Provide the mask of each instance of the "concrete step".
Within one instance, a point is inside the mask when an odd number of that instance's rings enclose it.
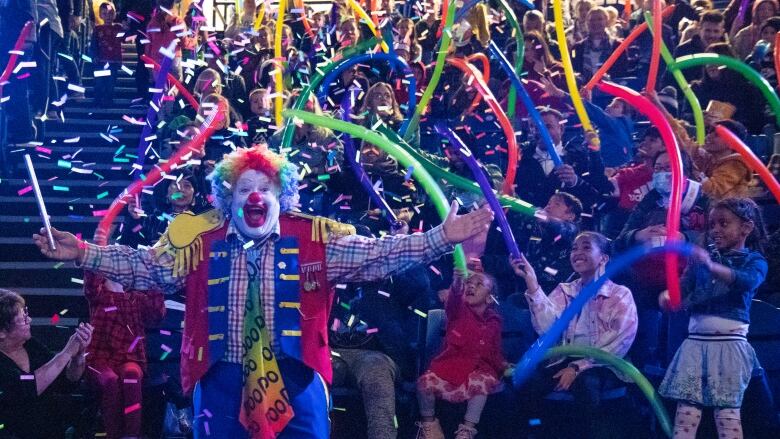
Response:
[[[64,122],[59,119],[50,119],[45,122],[48,137],[50,132],[58,132],[69,131],[82,133],[87,132],[105,132],[116,127],[120,128],[127,133],[138,132],[139,136],[144,126],[131,123],[121,118],[113,119],[71,118],[66,117]]]
[[[94,108],[95,103],[93,98],[88,98],[86,103],[82,106],[68,106],[65,110],[65,117],[79,117],[89,116],[96,114],[103,116],[116,115],[120,117],[126,115],[137,118],[144,117],[147,113],[147,107],[145,106],[131,109],[132,99],[114,99],[113,106],[106,108]]]
[[[109,135],[108,133],[96,132],[83,132],[85,133],[60,130],[51,130],[46,132],[46,136],[49,141],[55,139],[59,141],[70,140],[74,139],[78,137],[81,140],[103,139],[106,142],[110,142],[100,135],[102,134]],[[124,132],[119,132],[115,133],[110,133],[110,136],[114,136],[120,141],[138,141],[140,133]]]
[[[39,180],[47,180],[53,178],[66,178],[71,179],[82,178],[88,181],[92,181],[96,185],[108,181],[118,180],[125,181],[131,178],[132,172],[132,163],[119,163],[115,164],[93,163],[80,163],[76,162],[72,163],[72,168],[68,169],[59,166],[54,158],[51,163],[43,163],[39,162],[35,164],[36,173]],[[26,176],[26,168],[23,163],[18,162],[15,168],[17,178]],[[147,172],[151,169],[151,165],[144,165],[143,172]]]
[[[86,216],[91,215],[95,212],[107,209],[116,196],[120,194],[124,188],[117,188],[113,190],[105,190],[101,188],[95,187],[89,191],[93,197],[99,190],[101,195],[106,194],[103,198],[82,198],[76,192],[66,197],[56,195],[69,193],[61,190],[57,191],[42,189],[43,195],[49,215],[73,215]],[[0,196],[0,211],[11,212],[20,215],[36,215],[38,211],[37,202],[31,192],[21,196]],[[70,188],[65,185],[59,188]]]
[[[17,237],[21,238],[30,237],[35,233],[38,233],[42,225],[37,213],[34,215],[0,215],[0,222],[8,231],[3,233],[8,237]],[[69,216],[56,215],[51,217],[51,223],[55,228],[68,231],[75,234],[81,234],[83,238],[91,238],[94,234],[96,228],[102,217],[95,217],[79,216],[75,215]],[[115,221],[115,224],[123,223],[124,217],[119,215]],[[32,245],[31,237],[30,239],[30,245]]]

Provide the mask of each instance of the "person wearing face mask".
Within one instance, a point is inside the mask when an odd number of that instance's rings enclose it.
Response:
[[[619,384],[618,378],[628,380],[612,368],[601,364],[590,358],[572,358],[555,359],[538,369],[536,375],[518,392],[524,409],[531,411],[532,417],[540,399],[551,391],[570,391],[574,399],[573,422],[578,428],[577,437],[589,438],[596,437],[595,426],[601,391]],[[525,257],[511,261],[515,274],[524,280],[527,288],[524,294],[529,306],[534,330],[540,335],[545,333],[586,286],[602,275],[610,256],[609,240],[597,232],[582,232],[574,239],[569,259],[572,268],[580,277],[572,282],[560,283],[548,296],[538,283],[535,269]],[[637,310],[631,290],[608,279],[594,297],[590,299],[562,335],[560,344],[595,347],[621,358],[627,354],[637,333]]]
[[[452,251],[454,244],[474,239],[489,228],[494,215],[487,207],[459,216],[454,202],[443,224],[424,233],[375,239],[353,236],[355,228],[328,219],[291,213],[297,197],[299,171],[295,165],[268,149],[260,146],[248,149],[238,149],[223,157],[210,176],[215,208],[200,215],[178,214],[155,248],[137,251],[123,246],[101,246],[85,243],[72,234],[52,229],[57,249],[50,247],[46,238],[37,234],[32,238],[45,256],[59,260],[76,262],[79,266],[99,273],[129,289],[147,290],[156,286],[169,295],[183,289],[186,295],[181,371],[183,389],[194,394],[196,419],[194,438],[204,439],[213,431],[230,438],[277,438],[282,439],[327,438],[329,433],[327,386],[333,376],[327,334],[327,321],[333,298],[333,284],[349,282],[366,282],[385,278],[416,264],[427,264]]]
[[[659,335],[661,316],[656,300],[659,293],[666,288],[664,255],[652,255],[637,262],[619,278],[634,294],[640,317],[638,334],[631,353],[633,362],[640,368],[647,364],[660,364]],[[650,185],[651,189],[633,209],[622,230],[614,242],[616,251],[623,252],[637,245],[660,245],[666,241],[666,218],[670,200],[671,188],[671,165],[667,151],[658,152],[652,161],[653,176]],[[690,179],[686,179],[684,184],[679,239],[691,243],[698,241],[705,226],[705,215],[709,200],[702,190],[700,184]],[[683,175],[690,176],[691,169],[690,158],[683,152]]]

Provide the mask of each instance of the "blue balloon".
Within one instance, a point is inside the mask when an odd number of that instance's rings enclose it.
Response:
[[[630,266],[638,260],[646,256],[659,253],[674,252],[688,257],[694,247],[689,244],[676,242],[657,247],[643,246],[638,246],[631,249],[616,258],[608,264],[603,275],[583,288],[547,331],[532,345],[517,364],[513,377],[513,386],[519,388],[531,377],[539,363],[543,360],[545,352],[552,347],[558,344],[563,333],[569,325],[570,321],[579,314],[584,306],[598,291],[607,280]]]
[[[564,164],[556,151],[551,137],[541,118],[541,116],[531,98],[514,69],[494,41],[491,41],[488,48],[492,57],[498,61],[504,71],[506,72],[528,112],[529,115],[536,127],[548,152],[556,167]]]
[[[326,76],[321,83],[322,87],[318,94],[318,98],[320,102],[324,101],[328,95],[330,85],[338,76],[343,71],[353,65],[374,60],[386,61],[393,64],[404,72],[406,78],[409,82],[409,100],[407,106],[406,117],[401,127],[400,132],[403,137],[416,107],[416,79],[411,69],[404,59],[394,54],[387,54],[381,53],[371,53],[349,58],[341,61],[339,65]]]

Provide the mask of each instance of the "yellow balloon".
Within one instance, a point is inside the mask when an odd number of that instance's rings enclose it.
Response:
[[[282,39],[285,11],[286,13],[286,0],[279,0],[278,7],[278,14],[276,23],[274,43],[274,57],[280,62],[276,69],[275,82],[275,121],[277,126],[282,126],[283,120],[282,114],[283,100],[283,68]]]
[[[554,13],[556,33],[567,85],[573,105],[578,116],[586,133],[591,132],[595,133],[593,127],[583,104],[577,85],[567,43],[563,20],[562,0],[553,0]],[[590,141],[592,145],[596,147],[600,145],[600,140],[596,137]]]
[[[374,24],[371,18],[361,6],[354,0],[347,0],[348,5],[364,20],[369,28],[376,37],[381,41],[380,44],[381,48],[385,53],[389,53],[389,48],[386,43],[383,39],[381,34]]]

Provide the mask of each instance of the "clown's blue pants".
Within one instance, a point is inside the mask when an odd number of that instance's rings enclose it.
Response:
[[[235,363],[217,362],[196,385],[193,396],[195,417],[194,424],[194,439],[239,439],[248,438],[248,433],[239,421],[242,389],[242,366]],[[325,439],[329,437],[330,424],[328,414],[328,396],[325,384],[318,374],[296,360],[289,358],[279,358],[279,365],[295,414],[278,439]]]

